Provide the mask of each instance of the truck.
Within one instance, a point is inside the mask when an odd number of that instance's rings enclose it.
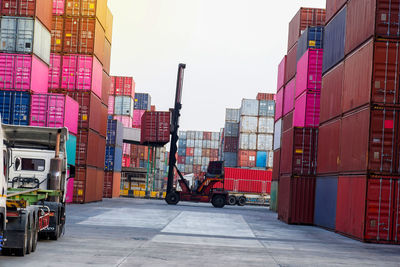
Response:
[[[57,240],[64,231],[65,219],[65,192],[67,177],[67,166],[66,143],[69,131],[65,128],[51,128],[7,125],[3,124],[0,128],[0,147],[2,151],[0,155],[0,167],[2,171],[0,177],[0,249],[3,255],[10,255],[23,256],[35,251],[39,239],[46,239]]]

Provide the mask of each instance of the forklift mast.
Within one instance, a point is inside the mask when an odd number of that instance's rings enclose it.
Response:
[[[178,68],[177,80],[175,100],[174,108],[172,112],[172,116],[170,129],[171,137],[170,151],[169,160],[168,166],[169,166],[168,172],[167,189],[167,194],[173,190],[174,170],[176,169],[179,176],[183,179],[182,175],[176,166],[176,158],[178,137],[179,123],[180,111],[182,106],[181,102],[182,92],[183,86],[184,72],[186,65],[181,63]]]

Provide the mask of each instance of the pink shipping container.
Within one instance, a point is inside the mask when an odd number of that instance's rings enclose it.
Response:
[[[293,120],[293,127],[319,127],[320,103],[320,92],[304,92],[304,94],[299,97],[295,100],[295,106]]]
[[[61,57],[53,54],[51,56],[51,61],[49,73],[49,81],[50,79],[49,88],[52,89],[64,89],[68,91],[91,91],[101,98],[102,86],[102,65],[96,58],[92,56],[77,55],[75,54]],[[59,79],[61,76],[61,82]]]
[[[133,113],[133,122],[132,127],[136,128],[140,128],[141,127],[141,123],[142,117],[145,112],[145,110],[134,110]]]
[[[294,99],[296,84],[296,79],[294,78],[290,81],[289,81],[285,87],[284,94],[284,98],[283,103],[284,101],[283,110],[283,116],[293,110],[294,106]]]
[[[283,87],[285,79],[286,67],[286,63],[287,57],[286,54],[280,63],[278,67],[278,71],[277,86],[277,90],[278,90]]]
[[[131,153],[131,144],[123,143],[123,155],[130,155]]]
[[[323,49],[309,49],[300,59],[297,64],[296,88],[296,92],[295,97],[296,98],[303,94],[307,90],[311,90],[314,92],[320,92],[322,85],[322,71],[323,53]]]
[[[77,102],[70,97],[62,94],[33,94],[31,99],[30,122],[30,126],[53,127],[67,127],[69,131],[74,134],[77,134],[78,126],[78,120],[79,106]]]
[[[132,118],[129,116],[118,115],[114,115],[113,119],[116,120],[120,121],[123,125],[125,127],[131,128],[132,126]]]
[[[275,112],[275,121],[279,120],[282,116],[283,112],[283,104],[284,92],[285,88],[281,88],[277,93],[275,96],[275,101],[276,105]]]
[[[66,197],[66,203],[72,203],[73,201],[73,192],[74,178],[70,178],[67,180]]]
[[[19,91],[31,91],[39,93],[47,93],[48,79],[48,73],[49,69],[46,64],[34,55],[8,54],[0,54],[0,89]]]
[[[108,101],[108,114],[112,115],[113,113],[114,115],[114,105],[115,97],[113,96],[109,96]]]
[[[65,0],[53,0],[53,15],[62,15],[64,14]]]

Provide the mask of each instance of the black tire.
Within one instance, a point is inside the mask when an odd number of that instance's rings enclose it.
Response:
[[[13,254],[13,250],[9,248],[3,248],[1,252],[3,256],[11,256]]]
[[[57,241],[60,235],[60,228],[58,224],[55,228],[55,231],[53,232],[48,233],[49,239],[52,240]]]
[[[175,192],[171,192],[167,194],[165,200],[168,203],[166,204],[172,205],[176,205],[180,200],[180,196],[177,192],[173,191]]]
[[[215,195],[214,197],[213,195],[212,201],[212,205],[216,208],[223,208],[225,206],[226,202],[226,196],[222,195]]]
[[[237,201],[238,206],[244,206],[246,203],[246,197],[245,196],[241,196],[240,198],[239,196],[238,203]]]
[[[231,205],[236,205],[237,201],[237,200],[236,196],[232,195],[231,194],[228,198],[228,204]]]
[[[25,230],[23,246],[22,248],[15,249],[15,254],[16,256],[20,256],[22,257],[26,255],[26,253],[28,245],[28,222],[29,218],[26,218]]]
[[[28,221],[28,224],[27,239],[26,254],[30,254],[32,249],[33,240],[34,230],[34,223],[31,219],[29,214],[28,217],[29,217]]]
[[[38,218],[38,214],[36,213],[34,217],[34,226],[32,247],[31,251],[34,252],[36,251],[38,239],[39,223]]]

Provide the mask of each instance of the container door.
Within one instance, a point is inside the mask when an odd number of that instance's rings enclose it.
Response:
[[[33,44],[34,24],[34,20],[29,18],[20,18],[18,19],[17,28],[17,37],[16,50],[17,52],[26,53],[32,53],[33,49]],[[36,32],[35,34],[39,35],[40,41],[41,39],[41,35],[40,37],[41,32]]]
[[[1,20],[0,37],[1,42],[0,43],[0,50],[2,51],[11,52],[15,52],[16,38],[17,19],[15,18],[7,18],[3,17]]]
[[[391,233],[390,229],[392,225],[392,214],[393,204],[392,197],[394,194],[395,184],[395,180],[391,179],[368,179],[367,200],[367,211],[365,231],[365,240],[384,241],[390,241],[391,237]]]
[[[393,225],[392,230],[393,228],[392,239],[397,243],[399,243],[400,241],[400,179],[396,180],[395,181],[395,192],[394,196],[395,196],[393,200],[394,200],[394,208]]]

